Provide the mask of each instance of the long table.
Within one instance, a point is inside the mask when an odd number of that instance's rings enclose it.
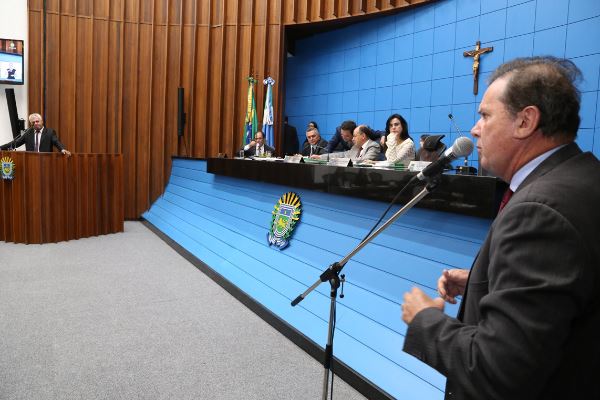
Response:
[[[124,223],[123,163],[121,154],[74,154],[68,158],[60,153],[4,152],[0,153],[2,159],[9,158],[13,160],[15,167],[15,174],[12,180],[0,179],[0,240],[9,242],[38,244],[57,242],[123,231]]]
[[[340,167],[318,164],[298,164],[273,161],[259,161],[244,159],[210,158],[207,162],[207,171],[213,174],[272,183],[349,196],[358,197],[387,202],[391,201],[399,191],[416,173],[369,167]],[[437,188],[423,199],[417,206],[427,208],[485,218],[493,218],[496,214],[502,193],[507,185],[496,177],[447,174],[442,175],[441,180]],[[420,184],[408,190],[398,200],[404,204],[424,186]]]

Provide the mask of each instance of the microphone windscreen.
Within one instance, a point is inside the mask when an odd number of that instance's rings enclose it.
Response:
[[[466,137],[462,136],[457,138],[452,147],[452,152],[455,157],[464,157],[469,155],[473,152],[474,145],[471,139]]]

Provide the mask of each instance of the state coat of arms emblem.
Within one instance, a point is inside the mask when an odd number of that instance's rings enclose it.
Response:
[[[275,205],[272,214],[271,228],[267,236],[269,244],[278,247],[280,251],[287,246],[296,224],[299,220],[301,215],[301,204],[299,196],[293,192],[288,192],[281,196],[281,197]]]
[[[15,168],[15,164],[13,160],[9,157],[4,157],[0,160],[1,164],[1,174],[3,179],[6,179],[11,180],[14,178]]]

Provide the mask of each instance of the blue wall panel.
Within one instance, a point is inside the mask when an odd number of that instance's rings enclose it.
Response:
[[[499,64],[518,57],[537,55],[551,55],[570,58],[582,68],[584,75],[580,88],[584,92],[581,116],[587,130],[579,142],[599,156],[600,138],[597,122],[600,60],[600,0],[440,0],[430,4],[318,35],[296,42],[296,56],[289,58],[285,76],[287,89],[285,113],[290,116],[290,121],[298,126],[300,139],[304,141],[304,128],[310,119],[318,120],[323,138],[329,138],[345,117],[354,116],[358,123],[366,123],[377,129],[384,129],[385,113],[402,112],[416,138],[423,133],[451,133],[453,128],[448,120],[445,127],[437,116],[445,114],[440,110],[431,111],[430,107],[447,106],[447,115],[457,105],[469,105],[476,110],[486,86],[485,79]],[[332,109],[311,106],[311,90],[319,91],[319,96],[327,96],[332,93],[358,91],[359,105],[357,113],[355,101],[345,101]],[[477,96],[472,95],[472,58],[463,57],[464,51],[473,49],[478,39],[484,47],[494,46],[494,51],[481,56],[479,86],[480,90]],[[332,69],[345,71],[341,87],[337,75],[330,90],[331,80],[315,89],[310,84],[315,74],[333,74]],[[441,86],[448,87],[448,83],[436,80],[454,77],[450,94],[443,91]],[[380,99],[389,96],[390,90],[367,91],[391,86],[391,99]],[[470,157],[472,165],[478,167],[477,154]],[[467,135],[473,125],[461,125]],[[306,103],[297,100],[306,97]]]
[[[341,259],[356,246],[385,208],[383,203],[207,174],[205,161],[174,159],[170,183],[165,192],[144,215],[146,219],[248,295],[322,347],[325,343],[329,313],[329,285],[322,285],[297,307],[290,307],[290,301],[315,282],[322,271],[330,264]],[[416,284],[433,296],[437,279],[444,268],[469,267],[491,221],[414,208],[349,261],[344,270],[346,275],[345,298],[339,300],[334,352],[336,357],[389,393],[398,398],[442,399],[445,380],[440,374],[401,351],[406,328],[400,317],[400,305],[402,294]],[[290,190],[300,194],[303,213],[289,247],[282,251],[269,247],[266,241],[273,207],[280,196]],[[456,314],[457,306],[449,306],[446,310],[451,316]]]

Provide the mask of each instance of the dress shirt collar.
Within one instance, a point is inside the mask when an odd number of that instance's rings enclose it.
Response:
[[[544,153],[533,159],[520,168],[513,176],[510,183],[510,189],[515,193],[517,189],[527,177],[534,170],[545,160],[549,157],[554,153],[566,145],[562,145],[549,150]]]

